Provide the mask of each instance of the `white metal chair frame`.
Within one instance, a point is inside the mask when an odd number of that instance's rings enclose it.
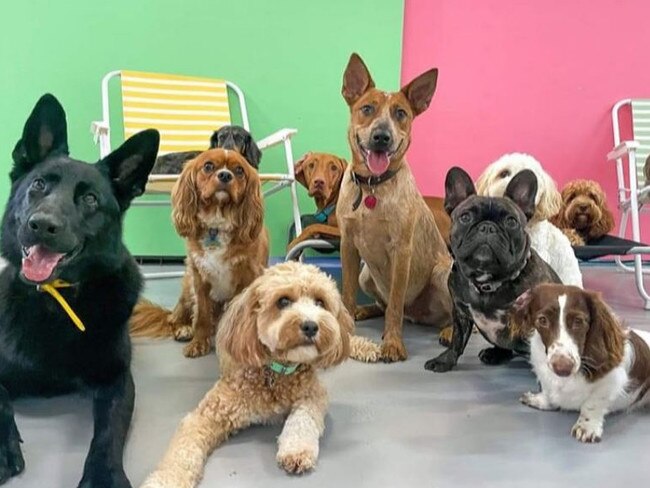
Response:
[[[289,186],[291,194],[293,219],[297,235],[302,232],[294,168],[294,163],[291,138],[297,133],[297,129],[281,129],[258,141],[256,146],[263,150],[283,143],[287,168],[287,173],[259,173],[263,184],[272,183],[274,184],[264,190],[264,197],[269,196]],[[110,72],[103,77],[101,85],[102,107],[102,120],[91,122],[91,131],[95,138],[95,142],[99,144],[100,155],[101,159],[111,153],[110,127],[109,83],[111,79],[122,76],[119,70]],[[236,84],[226,80],[226,86],[236,94],[239,105],[243,127],[250,132],[248,115],[244,93]],[[178,175],[149,175],[149,185],[165,184],[170,185],[178,179]],[[162,272],[160,273],[144,273],[145,278],[152,279],[174,278],[183,276],[184,272]],[[133,206],[170,206],[170,200],[156,200],[154,201],[134,201]],[[163,191],[146,191],[145,194],[160,193],[166,193]]]
[[[639,187],[637,175],[637,151],[641,144],[636,140],[626,141],[621,141],[619,120],[620,111],[623,107],[632,103],[632,99],[625,99],[617,102],[612,109],[612,119],[614,139],[614,149],[607,154],[608,161],[616,161],[616,169],[618,189],[618,206],[622,213],[618,234],[620,238],[625,238],[627,229],[627,220],[631,220],[632,239],[640,243],[640,226],[639,215],[642,211],[647,210],[639,199],[650,192],[650,186]],[[629,249],[628,254],[634,256],[634,266],[629,266],[622,261],[620,256],[615,256],[615,261],[619,267],[628,272],[634,272],[637,289],[644,301],[644,308],[650,311],[650,295],[646,290],[643,277],[644,272],[650,271],[643,269],[642,254],[650,254],[650,246],[637,246]],[[624,159],[627,159],[628,182],[626,185]]]

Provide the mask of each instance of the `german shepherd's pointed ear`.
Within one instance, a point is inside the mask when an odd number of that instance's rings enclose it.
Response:
[[[107,173],[111,181],[113,192],[119,203],[121,211],[125,211],[134,198],[143,194],[148,177],[155,162],[159,146],[160,137],[158,131],[154,129],[147,129],[132,136],[117,149],[97,163],[101,169]]]
[[[15,181],[32,170],[34,166],[43,161],[49,156],[55,154],[67,155],[69,152],[68,148],[66,114],[59,101],[52,94],[45,94],[38,100],[24,126],[22,137],[17,143],[12,154],[14,166],[10,174],[11,182]]]
[[[444,207],[449,216],[458,205],[471,196],[477,194],[470,176],[462,169],[458,167],[452,167],[447,173],[445,181],[445,194]]]
[[[508,184],[505,191],[504,196],[511,199],[523,212],[529,221],[534,214],[536,205],[535,202],[538,186],[537,178],[532,170],[525,169],[516,174]]]
[[[437,86],[438,70],[436,67],[418,76],[400,90],[406,97],[410,104],[415,116],[419,115],[428,108]]]
[[[353,53],[350,58],[343,77],[342,95],[350,107],[368,90],[376,86],[367,67],[361,58],[357,53]]]

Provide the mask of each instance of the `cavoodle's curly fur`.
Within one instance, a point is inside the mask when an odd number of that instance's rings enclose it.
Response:
[[[316,375],[316,370],[341,363],[350,354],[350,337],[354,323],[343,305],[335,283],[316,267],[288,261],[268,269],[230,303],[218,328],[217,344],[220,361],[221,378],[193,412],[183,419],[161,463],[143,484],[142,488],[194,488],[201,479],[208,455],[231,434],[252,424],[267,423],[285,417],[284,427],[278,439],[277,462],[287,473],[300,473],[312,469],[316,464],[328,401],[326,391]],[[267,367],[272,361],[299,366],[294,373],[285,375],[274,373]]]
[[[605,193],[597,182],[590,180],[574,180],[566,185],[562,191],[562,208],[552,221],[557,226],[562,229],[574,246],[580,246],[591,240],[604,236],[614,229],[614,218],[607,205]]]
[[[531,246],[540,256],[543,260],[549,264],[558,275],[564,284],[583,287],[582,277],[576,257],[569,241],[562,231],[548,220],[560,211],[562,199],[555,182],[544,170],[540,163],[532,156],[524,153],[511,153],[503,156],[488,166],[477,181],[477,193],[484,196],[503,197],[507,185],[514,175],[523,170],[528,169],[534,172],[538,182],[538,191],[536,197],[535,213],[526,226],[531,239]]]

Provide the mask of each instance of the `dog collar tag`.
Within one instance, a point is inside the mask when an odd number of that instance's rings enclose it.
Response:
[[[364,200],[364,204],[367,208],[371,210],[375,208],[377,203],[377,198],[373,195],[367,195]]]

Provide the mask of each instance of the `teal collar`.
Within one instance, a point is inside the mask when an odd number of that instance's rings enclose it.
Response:
[[[203,241],[203,247],[219,247],[221,244],[219,236],[219,230],[216,228],[209,228],[205,237]]]
[[[318,223],[326,223],[329,217],[334,211],[336,207],[336,203],[332,203],[319,212],[313,216]]]
[[[290,375],[294,373],[298,369],[300,365],[299,364],[291,365],[287,365],[276,361],[272,361],[268,366],[269,369],[274,372],[281,375]]]

